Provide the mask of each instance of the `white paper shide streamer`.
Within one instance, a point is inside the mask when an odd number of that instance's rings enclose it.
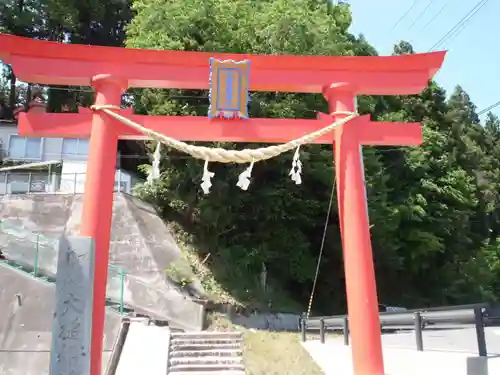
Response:
[[[208,160],[206,160],[204,166],[204,171],[203,171],[201,187],[204,193],[205,194],[209,194],[211,186],[212,186],[211,179],[213,176],[214,178],[215,173],[208,170]]]
[[[158,142],[153,157],[152,166],[148,174],[148,176],[147,180],[148,184],[152,184],[155,179],[159,178],[159,177],[161,173],[159,168],[160,164],[161,154],[161,142]]]
[[[238,187],[245,191],[249,189],[248,188],[250,183],[251,173],[254,165],[254,161],[252,161],[248,168],[243,171],[239,176],[237,184]]]
[[[292,169],[290,170],[289,177],[290,175],[292,180],[297,184],[295,185],[300,185],[302,182],[301,176],[302,170],[302,164],[300,160],[300,146],[297,148],[293,157],[292,164]]]

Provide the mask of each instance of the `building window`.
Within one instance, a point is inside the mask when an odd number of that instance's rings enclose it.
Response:
[[[81,139],[65,138],[63,139],[62,154],[63,158],[70,158],[76,156],[87,156],[89,151],[89,139]]]
[[[10,158],[17,159],[34,159],[38,160],[41,159],[42,145],[42,138],[28,138],[15,135],[11,135],[9,142],[9,150],[8,154]]]

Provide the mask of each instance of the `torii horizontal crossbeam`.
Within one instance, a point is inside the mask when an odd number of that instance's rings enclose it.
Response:
[[[321,129],[334,121],[331,115],[320,115],[318,120],[277,119],[257,118],[246,120],[221,120],[198,116],[177,117],[173,116],[155,116],[133,115],[131,110],[123,110],[118,113],[149,129],[182,141],[201,141],[205,142],[216,141],[224,142],[269,143],[284,143]],[[21,113],[19,120],[19,133],[24,136],[33,137],[48,137],[87,138],[91,135],[92,113],[89,109],[80,109],[81,113],[50,114],[28,113]],[[350,124],[364,130],[360,137],[361,144],[372,145],[387,145],[410,146],[420,145],[422,138],[421,126],[417,123],[371,122],[369,115],[364,115],[351,120]],[[116,129],[119,139],[138,140],[149,138],[124,124],[117,124]],[[335,138],[334,134],[330,133],[314,140],[315,144],[332,144]]]

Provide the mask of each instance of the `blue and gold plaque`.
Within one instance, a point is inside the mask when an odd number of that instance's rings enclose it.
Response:
[[[237,118],[248,119],[248,81],[250,60],[246,60],[237,62],[232,60],[225,60],[223,61],[212,58],[210,60],[210,104],[208,118]]]

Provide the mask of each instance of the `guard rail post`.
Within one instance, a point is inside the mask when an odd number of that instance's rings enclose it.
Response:
[[[325,342],[325,323],[323,318],[321,319],[320,320],[320,340],[323,345]]]
[[[301,341],[304,342],[306,341],[306,320],[304,315],[303,314],[300,318],[300,323],[299,321],[301,332]]]
[[[343,331],[344,341],[344,345],[348,346],[349,344],[349,331],[348,316],[344,316],[343,319]]]
[[[28,194],[31,193],[32,178],[32,174],[30,171],[28,174]]]
[[[478,350],[479,356],[484,357],[488,356],[487,355],[487,351],[485,335],[484,326],[484,322],[482,308],[474,308],[475,324],[476,333],[478,346]]]
[[[422,323],[422,318],[420,312],[415,312],[414,315],[414,326],[416,343],[417,351],[423,351],[423,346]]]

